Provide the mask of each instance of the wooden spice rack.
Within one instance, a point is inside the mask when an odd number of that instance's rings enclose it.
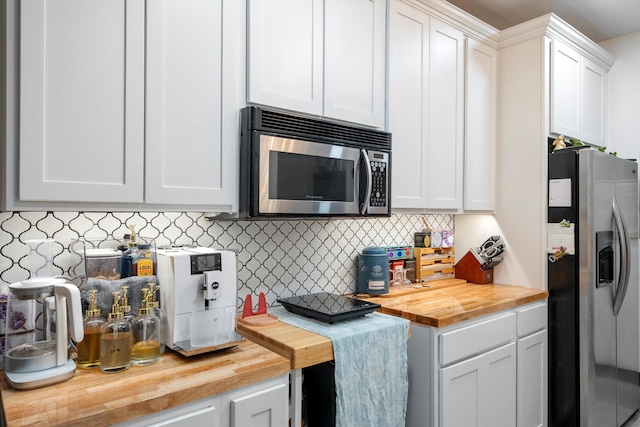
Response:
[[[416,262],[416,282],[421,282],[433,280],[446,279],[454,277],[455,250],[454,247],[440,248],[425,248],[415,247],[413,251]]]

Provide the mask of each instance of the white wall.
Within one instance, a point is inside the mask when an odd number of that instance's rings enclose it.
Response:
[[[607,151],[617,151],[618,157],[640,159],[640,80],[638,76],[640,72],[640,32],[612,39],[599,43],[599,45],[618,58],[609,73],[608,114]]]

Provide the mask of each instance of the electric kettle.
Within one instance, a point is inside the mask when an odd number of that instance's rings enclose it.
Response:
[[[64,381],[72,377],[75,372],[75,362],[68,357],[69,335],[77,342],[83,339],[83,323],[79,288],[63,279],[47,277],[37,277],[9,285],[5,331],[5,374],[8,381],[14,388],[23,390],[37,388]],[[66,319],[69,312],[69,323]]]

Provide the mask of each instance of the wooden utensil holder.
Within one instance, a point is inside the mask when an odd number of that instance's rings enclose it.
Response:
[[[467,282],[479,284],[486,284],[493,283],[493,268],[487,269],[485,270],[481,268],[481,264],[473,253],[469,252],[455,265],[455,277],[466,280]]]

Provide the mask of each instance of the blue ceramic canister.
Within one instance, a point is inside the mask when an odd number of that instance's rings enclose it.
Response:
[[[368,247],[363,250],[359,257],[358,293],[370,294],[375,295],[389,293],[389,260],[388,251],[382,247]]]

